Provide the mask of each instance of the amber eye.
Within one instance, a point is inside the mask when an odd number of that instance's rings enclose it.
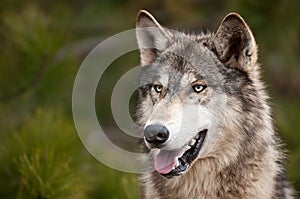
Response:
[[[153,86],[154,90],[158,93],[161,93],[163,88],[163,86],[161,85],[155,85]]]
[[[192,87],[194,91],[194,92],[199,93],[203,91],[206,87],[206,85],[198,84],[193,85]]]

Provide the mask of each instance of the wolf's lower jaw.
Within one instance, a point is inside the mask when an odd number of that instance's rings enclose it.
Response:
[[[200,131],[189,143],[186,147],[186,150],[182,156],[177,158],[177,162],[176,165],[169,173],[165,174],[160,174],[168,178],[172,178],[172,177],[180,175],[186,172],[191,164],[197,157],[199,153],[207,133],[207,129]]]

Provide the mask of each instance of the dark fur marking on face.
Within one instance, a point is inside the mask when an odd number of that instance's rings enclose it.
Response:
[[[203,98],[205,99],[201,99],[200,98],[199,103],[204,106],[205,105],[207,105],[210,101],[210,99],[208,98]]]
[[[139,88],[139,97],[142,98],[147,98],[145,97],[149,94],[151,86],[152,85],[145,85]]]
[[[166,59],[168,60],[172,60],[171,67],[175,69],[177,71],[183,73],[185,69],[188,62],[185,58],[181,56],[174,53],[169,53],[166,55]]]

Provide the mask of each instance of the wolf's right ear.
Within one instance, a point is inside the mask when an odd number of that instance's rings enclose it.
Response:
[[[144,10],[140,10],[137,16],[136,25],[136,30],[137,40],[141,55],[141,64],[144,65],[148,65],[154,62],[157,56],[157,53],[167,48],[170,43],[171,43],[173,36],[171,32],[161,26],[150,13]]]

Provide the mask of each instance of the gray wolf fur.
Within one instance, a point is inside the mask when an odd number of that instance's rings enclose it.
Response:
[[[294,193],[285,175],[285,156],[283,152],[281,139],[274,130],[268,99],[264,85],[260,79],[260,68],[257,62],[257,45],[250,29],[241,16],[235,13],[228,14],[223,20],[215,33],[188,34],[167,29],[161,26],[149,12],[141,10],[137,17],[137,39],[141,54],[141,70],[139,78],[140,85],[136,110],[136,116],[145,136],[145,149],[147,153],[146,160],[151,169],[141,177],[142,183],[142,199],[179,199],[238,198],[249,199],[260,198],[264,199],[295,198]]]

